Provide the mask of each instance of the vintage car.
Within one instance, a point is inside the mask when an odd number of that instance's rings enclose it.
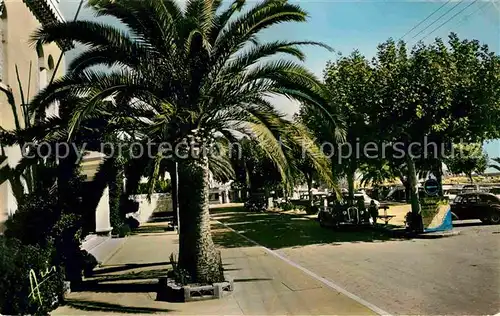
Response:
[[[367,209],[364,205],[364,200],[360,198],[354,201],[350,201],[346,199],[340,201],[333,198],[328,200],[327,207],[320,210],[318,214],[318,221],[322,227],[330,227],[337,228],[344,225],[371,226],[373,221]]]

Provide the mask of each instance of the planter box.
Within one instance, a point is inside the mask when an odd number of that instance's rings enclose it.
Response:
[[[210,285],[185,285],[177,284],[173,279],[166,277],[160,277],[159,282],[156,301],[183,302],[196,301],[200,300],[215,299],[223,298],[224,294],[233,291],[233,280],[217,283]]]

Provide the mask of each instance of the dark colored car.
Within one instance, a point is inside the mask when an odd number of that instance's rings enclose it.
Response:
[[[372,225],[371,217],[364,205],[363,199],[359,199],[350,203],[346,200],[338,201],[335,199],[329,199],[327,209],[321,209],[318,214],[318,218],[319,222],[322,227],[330,227],[337,228],[344,225],[354,225],[359,226]]]
[[[470,219],[478,219],[485,223],[500,224],[500,198],[492,194],[483,192],[471,192],[467,193],[463,193],[456,196],[451,205],[451,211],[455,219],[463,220]]]

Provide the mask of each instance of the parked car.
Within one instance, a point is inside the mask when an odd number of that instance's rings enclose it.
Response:
[[[452,188],[450,189],[443,190],[443,195],[448,198],[450,202],[453,202],[458,194],[462,193],[460,189]]]
[[[360,198],[350,203],[347,199],[339,201],[332,197],[328,202],[328,206],[326,209],[322,208],[318,214],[318,218],[319,222],[322,227],[330,227],[337,228],[341,226],[350,225],[362,226],[367,225],[372,225],[373,222],[367,209],[363,207],[364,203],[363,199]]]
[[[368,208],[372,200],[373,201],[374,201],[378,208],[380,205],[379,201],[376,200],[372,198],[367,194],[365,190],[360,190],[354,193],[354,197],[355,199],[362,198],[364,202],[366,208]]]
[[[451,205],[451,211],[454,219],[464,220],[469,219],[478,219],[485,223],[500,224],[500,198],[492,194],[483,192],[471,192],[467,193],[458,194]]]

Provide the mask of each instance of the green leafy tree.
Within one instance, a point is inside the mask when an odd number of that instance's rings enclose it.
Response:
[[[345,130],[345,138],[341,138],[341,143],[338,137],[330,138],[326,141],[335,145],[336,154],[333,157],[333,162],[338,175],[345,175],[347,179],[349,196],[352,200],[354,196],[354,187],[355,173],[361,165],[364,158],[361,153],[357,152],[358,145],[362,146],[371,137],[368,116],[369,110],[366,108],[370,106],[373,94],[372,90],[373,70],[368,60],[357,51],[345,57],[340,55],[337,60],[328,63],[324,71],[324,77],[325,83],[330,93],[330,97],[329,101],[334,105],[332,108],[339,112],[343,119]]]
[[[123,118],[122,125],[136,132],[144,143],[160,144],[167,142],[178,147],[181,154],[191,151],[186,159],[178,159],[180,224],[179,267],[188,271],[194,282],[209,283],[222,280],[222,266],[210,233],[208,193],[209,167],[230,172],[229,160],[204,149],[213,147],[219,137],[232,141],[237,133],[256,140],[260,147],[276,165],[282,177],[287,179],[291,174],[290,165],[280,143],[286,144],[300,143],[307,151],[318,169],[325,170],[327,163],[305,129],[284,119],[265,97],[269,95],[284,95],[308,104],[313,110],[324,111],[324,88],[314,75],[294,61],[268,58],[282,52],[302,60],[304,55],[297,46],[305,44],[323,45],[318,43],[277,41],[269,43],[258,43],[258,34],[263,30],[281,22],[304,22],[307,15],[300,7],[281,0],[266,0],[242,12],[245,1],[238,0],[223,9],[221,1],[190,0],[183,11],[175,1],[96,0],[91,2],[98,15],[115,16],[129,28],[127,33],[108,25],[89,21],[66,22],[48,25],[37,31],[33,39],[45,43],[61,40],[76,41],[90,48],[71,62],[68,75],[51,84],[32,101],[33,107],[40,111],[48,104],[70,95],[84,95],[85,101],[73,107],[67,133],[70,140],[86,119],[111,113],[114,119]],[[154,156],[148,163],[150,183],[153,187],[160,174],[164,162],[173,158],[158,146],[151,149]],[[112,96],[129,102],[121,102],[119,107],[106,107],[101,101]],[[96,65],[123,66],[103,72],[91,67]],[[327,119],[333,119],[326,111]]]
[[[417,190],[417,181],[418,163],[422,169],[431,169],[434,174],[440,176],[442,156],[448,147],[438,146],[443,143],[451,143],[462,138],[471,141],[480,141],[498,134],[497,124],[499,112],[498,91],[498,57],[488,51],[486,46],[481,47],[477,41],[459,41],[456,35],[451,34],[448,47],[439,38],[431,45],[417,44],[409,54],[403,42],[398,44],[391,40],[379,46],[378,53],[374,61],[376,72],[375,82],[377,86],[373,110],[375,119],[382,132],[380,133],[386,141],[398,144],[405,156],[413,213],[417,215],[420,211]],[[438,148],[426,163],[419,162],[426,149],[422,147],[426,139],[430,141],[435,141]],[[477,113],[488,116],[488,120],[480,120]],[[418,143],[417,149],[411,147],[413,143]]]
[[[488,155],[484,152],[482,148],[482,144],[458,144],[454,145],[453,151],[451,155],[447,158],[445,162],[448,168],[451,172],[455,174],[459,174],[463,173],[468,177],[471,183],[473,183],[472,173],[482,174],[488,166]]]

